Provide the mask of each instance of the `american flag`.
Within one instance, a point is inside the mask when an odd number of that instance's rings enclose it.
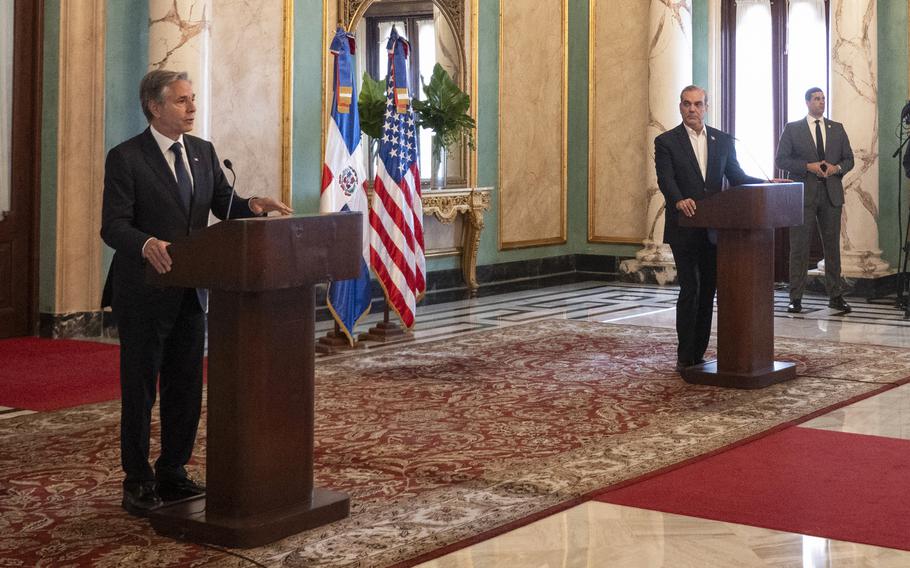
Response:
[[[372,271],[384,289],[389,306],[397,313],[406,328],[411,328],[415,322],[416,304],[426,291],[424,246],[420,184],[418,140],[414,114],[411,107],[407,65],[409,45],[393,27],[387,45],[389,61],[386,83],[387,104],[369,218],[372,229],[370,240],[370,262]]]

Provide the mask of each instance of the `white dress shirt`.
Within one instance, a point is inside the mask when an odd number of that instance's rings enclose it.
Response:
[[[706,180],[707,156],[708,152],[707,147],[707,129],[703,124],[701,131],[697,133],[691,128],[684,124],[694,151],[703,179]]]
[[[176,181],[175,160],[176,155],[170,147],[176,142],[180,143],[182,150],[181,154],[185,169],[189,175],[191,183],[194,187],[193,175],[190,166],[182,133],[176,141],[158,132],[154,127],[150,125],[150,130],[162,153]]]
[[[824,117],[817,119],[811,116],[812,115],[807,115],[806,119],[808,123],[810,132],[813,140],[816,144],[816,148],[818,145],[816,138],[816,134],[815,121],[818,120],[822,136],[822,141],[825,148],[827,148],[826,133],[827,128],[825,124]]]

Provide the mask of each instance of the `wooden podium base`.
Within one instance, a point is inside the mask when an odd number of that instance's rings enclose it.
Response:
[[[718,370],[717,361],[715,360],[687,368],[682,373],[682,377],[687,383],[744,389],[760,389],[776,383],[787,381],[796,377],[796,363],[773,361],[771,368],[749,373],[741,373]]]
[[[219,518],[206,513],[206,498],[203,496],[166,505],[151,512],[149,518],[152,526],[158,534],[175,539],[206,543],[233,548],[251,548],[265,545],[291,535],[346,518],[349,514],[350,502],[346,494],[329,490],[316,488],[313,492],[313,501],[311,506],[301,506],[266,514],[241,518]]]

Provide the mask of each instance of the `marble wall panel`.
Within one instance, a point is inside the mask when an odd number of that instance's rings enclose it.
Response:
[[[649,80],[649,3],[632,0],[591,0],[589,128],[589,240],[593,242],[640,243],[649,234],[646,219],[649,202],[647,192],[647,169],[650,165],[649,154],[643,151],[647,144]]]
[[[882,259],[878,236],[879,200],[879,163],[877,25],[876,0],[834,0],[831,5],[831,119],[842,122],[849,137],[855,160],[854,169],[844,176],[845,203],[842,216],[841,239],[842,272],[844,276],[859,277],[872,277],[881,276],[892,272],[887,262]]]
[[[238,176],[236,187],[239,195],[282,197],[282,100],[284,81],[284,20],[285,2],[249,2],[245,0],[218,0],[214,5],[212,21],[212,61],[211,138],[221,158],[231,159]]]
[[[149,68],[187,72],[192,83],[198,109],[193,134],[208,140],[211,136],[211,44],[212,0],[149,0]]]
[[[567,58],[566,27],[567,6],[564,0],[543,0],[532,2],[516,2],[501,0],[500,5],[500,22],[499,137],[500,141],[499,158],[499,231],[501,249],[566,242],[566,62]]]

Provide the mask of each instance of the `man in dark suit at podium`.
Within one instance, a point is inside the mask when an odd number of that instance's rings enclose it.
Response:
[[[808,257],[812,234],[818,226],[824,253],[826,290],[829,296],[829,307],[848,314],[852,310],[843,297],[843,281],[841,277],[840,236],[842,208],[844,203],[843,176],[853,168],[854,158],[848,137],[842,124],[824,118],[825,96],[821,88],[813,87],[806,92],[805,99],[808,111],[807,117],[787,124],[781,136],[775,160],[777,168],[788,171],[790,178],[804,184],[804,224],[789,229],[790,247],[789,269],[790,279],[788,312],[797,313],[802,311],[801,300],[806,285]]]
[[[210,211],[220,218],[250,217],[276,211],[287,215],[291,209],[272,198],[235,198],[211,142],[185,134],[194,128],[195,109],[193,89],[185,73],[158,70],[148,73],[140,84],[140,102],[150,128],[110,150],[105,164],[101,236],[115,251],[102,304],[112,306],[120,337],[121,427],[121,460],[125,475],[122,505],[130,514],[143,516],[166,500],[174,500],[201,494],[205,489],[187,476],[185,466],[192,455],[201,409],[206,297],[205,290],[154,287],[145,283],[146,263],[160,273],[169,272],[172,262],[167,249],[171,241],[207,226]],[[161,452],[153,471],[149,463],[150,421],[160,376]]]
[[[659,187],[666,200],[664,234],[664,242],[670,245],[676,265],[680,288],[676,313],[676,324],[678,339],[677,370],[682,372],[686,367],[703,363],[710,336],[713,314],[717,266],[715,234],[703,228],[680,227],[678,221],[679,215],[694,216],[698,201],[723,189],[725,178],[731,186],[767,181],[746,175],[737,161],[733,138],[724,132],[704,125],[704,117],[707,107],[707,94],[701,87],[690,85],[681,91],[679,108],[683,123],[655,138],[655,163]]]

